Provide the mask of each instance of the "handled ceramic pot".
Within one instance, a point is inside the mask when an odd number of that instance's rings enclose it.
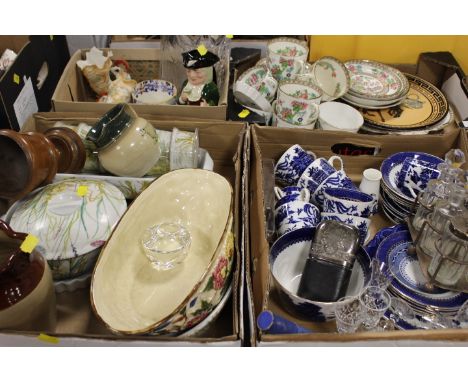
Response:
[[[51,141],[41,133],[34,132],[22,133],[11,130],[0,130],[0,198],[12,200],[16,200],[21,198],[40,186],[50,183],[57,173],[58,165],[57,151]]]
[[[56,317],[55,292],[51,273],[46,260],[36,251],[28,254],[21,251],[20,247],[27,234],[14,232],[4,221],[0,220],[0,329],[47,331],[55,331]]]

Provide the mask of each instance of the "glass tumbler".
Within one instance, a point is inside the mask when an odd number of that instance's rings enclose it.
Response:
[[[181,224],[173,222],[166,222],[150,227],[144,231],[141,241],[145,254],[153,267],[158,270],[167,270],[173,268],[184,260],[188,253],[191,242],[191,236],[187,229]]]
[[[370,286],[365,288],[358,298],[362,306],[362,318],[364,327],[369,330],[375,328],[378,324],[381,318],[390,306],[391,302],[391,298],[389,294],[384,290],[378,287]]]
[[[360,302],[357,297],[351,297],[343,297],[338,300],[335,305],[335,318],[337,330],[338,333],[355,333],[359,328],[362,322],[362,310]]]

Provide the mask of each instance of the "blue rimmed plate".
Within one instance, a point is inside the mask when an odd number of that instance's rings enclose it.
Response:
[[[406,158],[415,159],[431,163],[436,167],[443,160],[433,155],[421,152],[400,152],[390,156],[383,161],[380,170],[382,173],[382,179],[386,187],[393,193],[404,200],[412,203],[414,199],[404,194],[398,186],[398,177],[403,165],[403,163]]]
[[[449,291],[439,288],[429,289],[426,285],[426,280],[420,268],[417,256],[408,253],[408,247],[412,244],[412,240],[408,231],[401,231],[390,235],[380,243],[376,255],[379,261],[386,263],[395,277],[390,287],[408,300],[420,305],[428,305],[434,308],[451,309],[456,309],[462,305],[468,298],[468,294],[457,292]]]

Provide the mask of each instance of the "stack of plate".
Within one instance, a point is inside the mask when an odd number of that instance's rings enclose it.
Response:
[[[435,287],[429,285],[422,272],[416,255],[408,253],[408,249],[412,244],[411,236],[408,231],[401,231],[390,235],[382,241],[377,250],[376,256],[379,261],[388,265],[394,278],[387,290],[390,294],[403,300],[414,310],[416,317],[412,322],[404,323],[401,326],[409,328],[420,328],[427,327],[427,318],[424,326],[424,317],[431,317],[436,313],[448,317],[454,317],[464,302],[468,300],[468,294],[460,292],[450,291]]]
[[[347,102],[358,107],[368,109],[383,109],[393,107],[398,105],[404,101],[410,88],[408,80],[403,73],[396,69],[386,65],[377,62],[366,60],[352,60],[345,63],[350,75],[351,84],[349,90],[342,98]]]
[[[409,135],[424,134],[441,130],[446,126],[453,122],[453,112],[449,113],[449,105],[443,93],[436,87],[430,83],[418,77],[407,74],[405,74],[409,82],[409,91],[404,99],[397,105],[390,105],[379,110],[372,110],[369,106],[359,110],[363,116],[365,122],[362,129],[367,132],[381,134],[400,134]]]
[[[405,158],[412,158],[433,163],[435,166],[443,161],[442,159],[429,154],[418,152],[401,152],[392,155],[383,161],[380,170],[382,174],[380,193],[382,210],[389,219],[396,224],[403,222],[411,213],[415,205],[416,199],[405,194],[398,185],[398,177],[403,165]]]

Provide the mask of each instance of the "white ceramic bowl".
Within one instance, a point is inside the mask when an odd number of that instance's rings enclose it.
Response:
[[[132,204],[117,226],[100,255],[92,277],[91,292],[91,304],[96,314],[112,331],[122,334],[176,334],[189,329],[198,323],[218,305],[227,287],[233,261],[234,247],[232,230],[233,218],[233,193],[231,185],[225,178],[213,172],[196,169],[181,169],[163,175],[149,186]],[[167,221],[179,222],[187,228],[191,237],[191,244],[188,255],[182,263],[170,270],[160,271],[153,268],[144,253],[140,241],[145,228]]]
[[[327,321],[334,319],[334,312],[335,302],[321,302],[309,300],[298,296],[297,292],[304,267],[309,254],[310,248],[312,241],[314,228],[302,228],[295,231],[290,232],[277,239],[270,249],[269,261],[271,274],[278,291],[280,300],[284,308],[291,312],[294,315],[310,321]],[[346,295],[351,297],[358,296],[370,280],[370,259],[368,255],[362,247],[360,247],[357,256],[352,272]]]
[[[320,127],[324,130],[357,132],[363,124],[364,120],[361,114],[357,110],[350,106],[339,102],[326,102],[319,105],[319,119]]]
[[[101,181],[71,179],[58,182],[47,186],[17,203],[7,215],[11,217],[9,223],[14,230],[33,234],[39,238],[39,244],[36,249],[47,259],[55,280],[69,279],[79,276],[91,270],[102,247],[111,234],[112,230],[126,210],[127,206],[124,196],[121,191],[111,184]]]
[[[327,56],[316,61],[313,65],[312,72],[315,82],[323,91],[322,101],[330,101],[341,97],[349,91],[350,83],[350,78],[349,73],[344,64],[335,58]]]
[[[144,104],[156,105],[157,104],[176,104],[177,89],[175,85],[169,82],[164,80],[159,80],[153,79],[149,80],[143,81],[137,84],[132,94],[132,98],[135,103]]]

